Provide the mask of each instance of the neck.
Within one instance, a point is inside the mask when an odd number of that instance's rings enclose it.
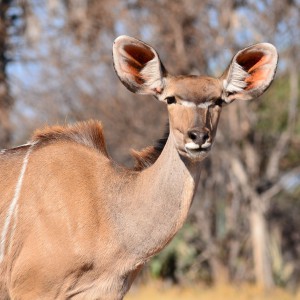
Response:
[[[160,156],[154,164],[140,173],[132,179],[130,183],[126,182],[125,193],[126,197],[115,197],[116,201],[124,203],[117,203],[117,207],[122,207],[117,217],[118,231],[122,240],[126,247],[131,253],[135,253],[140,257],[149,257],[161,250],[172,238],[175,234],[182,226],[186,218],[196,189],[200,174],[201,163],[194,163],[187,159],[180,156],[175,147],[172,134],[170,134],[167,142]]]

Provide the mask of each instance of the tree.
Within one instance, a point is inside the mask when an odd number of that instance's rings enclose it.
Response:
[[[10,22],[8,12],[10,6],[12,2],[11,0],[4,0],[0,2],[0,145],[2,148],[9,145],[10,141],[11,129],[9,115],[11,110],[12,104],[12,99],[10,94],[10,90],[8,82],[7,71],[7,65],[9,61],[8,55],[9,45],[9,41],[8,30],[10,26]]]

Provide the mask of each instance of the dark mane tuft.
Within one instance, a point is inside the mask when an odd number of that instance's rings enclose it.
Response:
[[[101,122],[93,120],[90,120],[86,122],[80,122],[73,125],[59,126],[55,126],[47,127],[43,129],[35,131],[32,137],[31,142],[36,143],[39,145],[47,144],[53,142],[62,140],[71,141],[78,143],[91,148],[95,149],[104,155],[108,157],[108,155],[104,138],[102,126]]]
[[[132,155],[135,160],[135,163],[134,170],[139,171],[141,171],[151,166],[157,160],[165,146],[166,143],[169,136],[169,124],[167,124],[165,132],[162,138],[158,140],[155,146],[146,147],[140,151],[137,151],[133,149],[132,148],[131,153]]]

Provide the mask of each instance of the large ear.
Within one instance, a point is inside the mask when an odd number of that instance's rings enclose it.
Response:
[[[159,57],[155,50],[150,46],[143,42],[128,36],[120,36],[115,41],[113,45],[113,55],[114,67],[117,74],[122,83],[131,91],[135,93],[156,95],[162,93],[164,86],[164,81],[163,79],[167,73],[164,67],[160,61]]]
[[[276,48],[272,44],[266,43],[260,43],[241,50],[234,56],[230,65],[221,77],[223,84],[223,99],[228,103],[238,99],[245,100],[249,100],[259,96],[268,88],[274,77],[278,60],[278,56]]]

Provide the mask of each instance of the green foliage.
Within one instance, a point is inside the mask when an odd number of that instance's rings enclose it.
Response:
[[[286,128],[287,123],[287,116],[288,94],[288,82],[285,78],[281,78],[274,82],[272,87],[263,98],[263,99],[260,103],[258,113],[259,119],[257,124],[257,128],[262,131],[266,133],[274,133],[282,131]]]
[[[257,128],[263,133],[265,133],[269,135],[284,131],[287,126],[287,122],[290,97],[290,91],[289,80],[288,76],[281,76],[283,77],[276,78],[267,92],[258,103],[259,107],[257,112],[258,116]],[[297,134],[300,134],[300,119],[297,119],[296,126],[295,130]],[[300,90],[300,82],[298,85]]]

